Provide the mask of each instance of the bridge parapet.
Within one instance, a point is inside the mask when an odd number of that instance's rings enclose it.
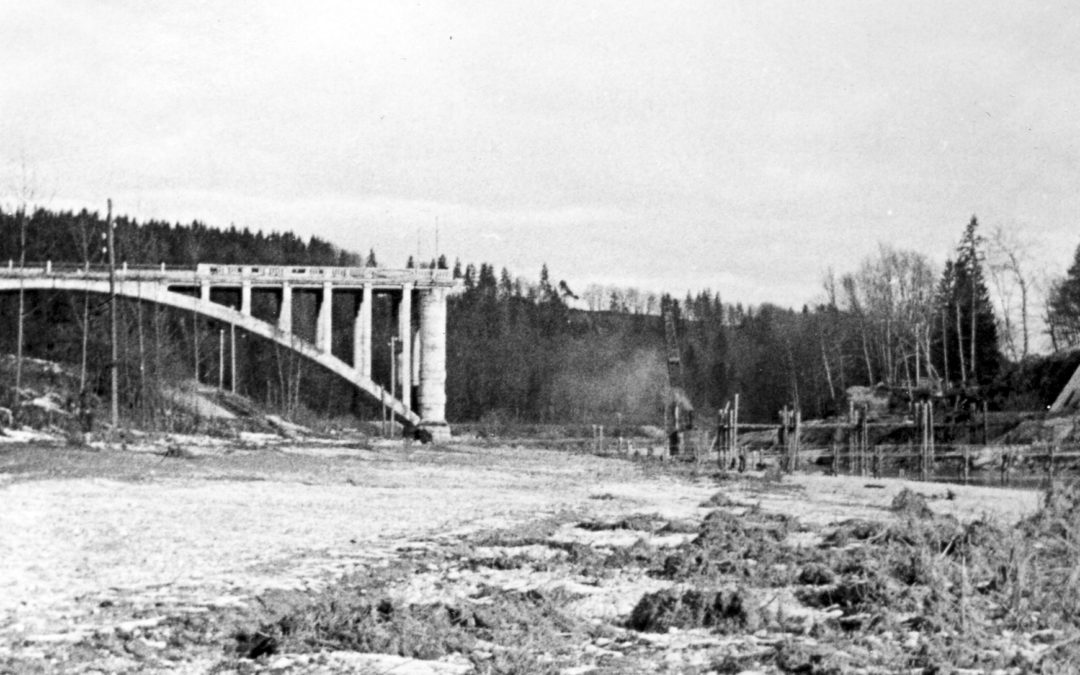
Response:
[[[214,282],[273,281],[286,281],[295,284],[331,282],[335,285],[350,285],[399,286],[410,283],[415,288],[452,287],[460,284],[453,278],[451,269],[415,268],[398,269],[371,267],[304,266],[300,265],[284,266],[230,265],[199,264],[196,268],[196,277]]]
[[[415,289],[460,287],[460,280],[453,279],[452,270],[427,268],[395,268],[288,265],[231,265],[201,263],[193,267],[168,267],[164,265],[129,265],[125,263],[115,269],[118,278],[164,282],[175,284],[208,282],[212,284],[237,284],[250,283],[273,284],[288,282],[293,285],[321,285],[327,282],[343,287],[400,287],[410,283]],[[67,263],[38,262],[19,267],[9,260],[7,267],[0,267],[0,277],[27,277],[58,276],[91,279],[108,277],[108,267],[104,265],[83,265]]]

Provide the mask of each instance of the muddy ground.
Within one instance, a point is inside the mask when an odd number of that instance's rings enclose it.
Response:
[[[709,466],[608,458],[562,451],[462,444],[437,449],[357,439],[289,443],[251,435],[237,442],[177,437],[84,448],[28,443],[0,445],[0,672],[542,673],[869,672],[1065,672],[1076,632],[1056,598],[1031,580],[1071,538],[1072,501],[1039,521],[1040,492],[845,477],[722,475]],[[1059,555],[1050,584],[1077,585]]]

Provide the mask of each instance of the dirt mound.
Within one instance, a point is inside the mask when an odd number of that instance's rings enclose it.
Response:
[[[922,495],[913,491],[909,488],[905,488],[893,498],[891,506],[892,511],[904,517],[913,518],[928,518],[933,516],[933,512],[928,507],[926,498]]]
[[[345,650],[363,653],[388,654],[420,659],[435,659],[454,653],[471,653],[482,643],[515,644],[515,635],[547,636],[554,642],[556,636],[583,630],[578,620],[564,613],[561,609],[573,598],[562,590],[507,592],[489,588],[482,589],[476,600],[457,603],[405,604],[386,598],[371,601],[360,587],[336,586],[303,603],[274,607],[276,616],[265,617],[255,630],[240,630],[235,635],[235,652],[248,658],[280,652],[300,653],[329,649]],[[530,655],[519,652],[513,655],[513,660],[529,659]],[[545,672],[526,668],[523,672]]]
[[[740,591],[715,590],[711,591],[694,589],[685,591],[667,589],[643,596],[633,610],[626,626],[636,631],[664,633],[673,628],[709,628],[726,633],[740,631],[753,632],[759,628],[761,621],[757,607],[749,597]]]
[[[886,527],[882,522],[861,519],[849,519],[838,524],[835,529],[825,535],[823,546],[830,547],[842,547],[852,542],[863,541],[878,537],[885,531]]]

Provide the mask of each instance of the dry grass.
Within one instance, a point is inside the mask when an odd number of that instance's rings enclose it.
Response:
[[[955,668],[1012,672],[1073,672],[1080,655],[1080,487],[1059,488],[1036,515],[1011,528],[984,519],[966,522],[933,513],[951,505],[908,490],[859,513],[862,518],[808,527],[798,520],[751,504],[806,504],[788,481],[722,479],[709,467],[671,462],[650,467],[626,463],[609,468],[604,480],[639,470],[657,477],[662,490],[672,487],[671,474],[697,481],[688,511],[659,517],[641,498],[650,483],[628,500],[626,488],[582,479],[577,487],[583,510],[570,511],[553,501],[545,516],[523,525],[500,519],[503,529],[428,541],[362,573],[351,574],[317,590],[262,593],[257,608],[238,618],[215,612],[167,622],[153,638],[178,649],[212,645],[220,671],[253,668],[247,657],[260,657],[264,667],[276,654],[343,649],[430,659],[462,653],[479,673],[545,673],[588,662],[602,672],[738,672],[749,669],[768,673],[947,672]],[[369,452],[363,464],[335,456],[250,448],[198,454],[198,462],[164,458],[158,454],[52,447],[0,451],[0,470],[21,479],[107,476],[115,480],[262,480],[335,485],[350,498],[361,493],[349,486],[423,480],[418,475],[469,477],[486,503],[498,491],[512,490],[530,468],[523,453],[512,460],[513,470],[493,475],[489,464],[504,452],[408,452],[409,466],[379,478],[388,463]],[[572,608],[589,605],[585,585],[600,598],[613,587],[634,589],[620,613],[589,621]],[[666,665],[683,634],[709,641],[699,665]],[[631,545],[593,545],[558,538],[574,523],[582,541],[634,541]],[[441,592],[462,578],[520,580],[519,584],[461,583],[456,595]],[[675,532],[695,535],[680,546],[659,549],[658,536]],[[545,494],[565,486],[566,478],[558,472],[539,488]],[[435,580],[411,595],[401,591],[418,577]],[[540,579],[570,580],[570,592],[541,585]],[[696,511],[707,480],[719,490]],[[89,653],[105,644],[103,639],[76,647]],[[233,654],[220,660],[223,643]],[[630,577],[639,585],[617,586]]]
[[[302,653],[329,649],[394,655],[422,659],[435,659],[452,654],[470,654],[477,673],[554,673],[574,662],[571,645],[586,636],[587,626],[563,611],[569,596],[561,592],[538,592],[496,593],[455,604],[406,605],[386,597],[378,597],[379,585],[367,579],[358,581],[346,580],[319,594],[284,607],[269,602],[256,631],[241,631],[235,634],[238,655],[251,658],[283,652]]]

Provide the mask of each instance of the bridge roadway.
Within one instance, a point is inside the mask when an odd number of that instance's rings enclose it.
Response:
[[[437,441],[450,438],[445,418],[446,346],[446,298],[459,284],[448,269],[394,269],[359,267],[224,265],[203,263],[191,268],[118,266],[115,275],[115,294],[174,307],[233,325],[289,348],[351,382],[355,387],[388,406],[399,419],[428,430]],[[109,270],[100,266],[55,265],[48,263],[17,267],[11,262],[0,268],[0,292],[22,289],[109,293]],[[394,390],[401,393],[398,399],[372,379],[373,306],[376,294],[391,295],[401,349],[395,360]],[[332,303],[335,292],[354,297],[353,359],[351,364],[331,354],[333,330]],[[293,290],[316,292],[315,343],[303,339],[294,334]],[[251,315],[253,293],[272,292],[277,300],[277,322],[271,323]],[[239,306],[211,302],[211,289],[239,289]],[[413,320],[413,299],[419,302],[418,322]],[[418,406],[413,405],[413,387],[419,396]]]

